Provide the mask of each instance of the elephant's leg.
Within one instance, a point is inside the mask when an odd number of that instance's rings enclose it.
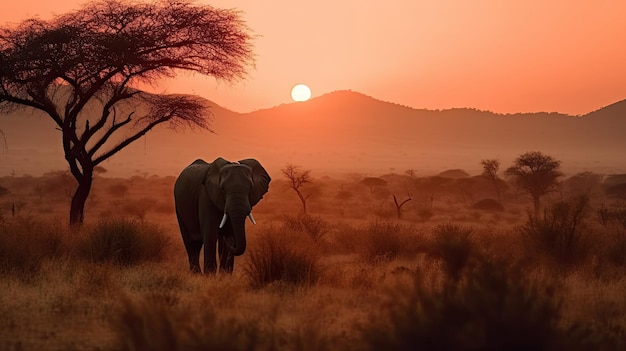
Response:
[[[220,234],[218,241],[219,246],[218,247],[219,251],[220,265],[220,271],[226,273],[232,273],[234,266],[234,255],[230,251],[226,242],[226,238]]]
[[[217,244],[217,234],[209,234],[205,235],[204,244],[204,274],[214,274],[217,270],[217,261],[215,258],[215,252]]]
[[[202,241],[196,241],[192,240],[190,232],[185,224],[181,219],[177,211],[177,215],[179,226],[184,244],[189,259],[190,271],[194,273],[201,273],[200,269],[199,256],[200,251],[202,247]]]
[[[200,252],[203,244],[202,241],[190,241],[185,243],[188,255],[190,267],[191,272],[196,273],[201,273],[199,260]]]

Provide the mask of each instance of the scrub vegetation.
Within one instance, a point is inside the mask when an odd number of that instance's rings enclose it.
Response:
[[[619,190],[621,175],[580,174],[562,175],[538,201],[515,184],[520,182],[494,172],[472,176],[423,175],[414,170],[404,173],[317,177],[312,169],[309,181],[298,189],[308,195],[305,211],[288,178],[275,174],[268,195],[254,209],[257,225],[248,224],[248,251],[236,262],[233,275],[191,275],[174,213],[172,191],[175,178],[145,175],[122,179],[96,175],[86,209],[92,214],[80,228],[69,226],[65,216],[72,192],[66,190],[67,173],[52,170],[41,177],[13,176],[0,178],[0,291],[0,349],[77,350],[381,350],[537,349],[552,350],[620,350],[626,348],[626,252],[625,199]],[[399,220],[392,196],[412,195]]]

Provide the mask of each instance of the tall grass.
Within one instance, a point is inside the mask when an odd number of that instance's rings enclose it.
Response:
[[[59,223],[42,221],[27,217],[18,217],[12,220],[8,220],[0,224],[0,274],[10,274],[23,279],[32,278],[39,270],[43,262],[48,259],[59,258],[66,254],[68,249],[68,237],[67,229]]]
[[[372,263],[376,263],[387,262],[400,257],[409,256],[419,251],[420,241],[420,237],[415,233],[414,228],[394,221],[376,221],[368,224],[355,230],[351,237],[354,238],[353,246],[355,246],[359,254],[364,261]]]
[[[307,237],[297,232],[292,232],[281,227],[271,227],[257,238],[255,244],[249,250],[244,267],[244,272],[253,287],[259,288],[275,282],[280,282],[299,285],[311,285],[316,283],[322,274],[322,268],[320,264],[320,254],[317,246]]]
[[[98,222],[86,231],[84,240],[79,245],[79,252],[86,258],[96,262],[107,262],[122,266],[129,266],[149,261],[157,261],[163,258],[166,250],[170,243],[169,239],[160,227],[146,223],[125,219],[106,219]]]
[[[23,279],[30,279],[39,272],[43,263],[48,260],[65,259],[94,262],[107,262],[123,266],[127,266],[149,261],[156,261],[162,259],[169,244],[169,240],[160,227],[154,225],[125,220],[104,220],[80,230],[70,230],[66,225],[56,222],[36,220],[28,217],[17,217],[0,224],[0,274],[13,276]]]
[[[262,334],[259,323],[252,321],[229,319],[219,319],[212,308],[195,309],[191,308],[178,309],[173,307],[166,301],[157,297],[136,301],[127,298],[123,303],[119,311],[112,320],[112,327],[118,337],[123,350],[134,351],[166,351],[189,350],[253,350],[258,348]]]
[[[587,247],[583,241],[585,238],[584,225],[584,221],[588,208],[588,198],[583,196],[567,202],[559,202],[548,207],[544,212],[543,216],[534,216],[529,214],[527,222],[518,229],[526,242],[528,249],[532,250],[553,260],[557,263],[563,265],[568,265],[580,263],[584,261],[587,253]]]
[[[473,232],[473,228],[468,228],[453,224],[443,224],[436,227],[433,232],[434,238],[434,244],[431,254],[441,258],[444,266],[445,272],[448,276],[455,280],[460,279],[461,274],[471,256],[474,252],[474,247],[471,238]]]
[[[314,216],[307,214],[301,214],[294,216],[285,216],[283,219],[283,225],[290,231],[302,232],[309,236],[315,243],[320,242],[329,231],[331,226],[319,216]]]
[[[477,259],[475,264],[466,266],[461,277],[429,275],[423,270],[418,270],[409,284],[400,284],[388,292],[384,303],[380,310],[371,314],[369,323],[362,326],[360,330],[366,349],[373,350],[387,349],[394,350],[551,350],[570,349],[574,346],[585,349],[569,327],[561,325],[561,302],[555,293],[557,287],[551,284],[534,280],[525,275],[521,270],[510,267],[505,263],[481,259]]]

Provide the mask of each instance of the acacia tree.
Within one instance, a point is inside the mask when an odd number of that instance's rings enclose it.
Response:
[[[71,202],[70,224],[79,224],[83,220],[84,206],[90,191],[95,167],[144,135],[157,125],[165,123],[172,128],[188,126],[209,129],[210,116],[206,100],[192,96],[148,94],[138,89],[138,84],[155,84],[162,78],[170,78],[183,71],[212,76],[220,80],[242,79],[253,60],[250,31],[236,11],[218,9],[184,0],[164,0],[149,3],[129,2],[122,0],[105,0],[88,4],[78,10],[47,20],[29,19],[15,26],[0,27],[0,109],[5,111],[25,106],[43,112],[54,121],[61,132],[63,151],[71,172],[78,184]]]
[[[300,166],[294,165],[289,163],[281,170],[283,174],[289,182],[289,186],[295,191],[302,204],[303,208],[303,213],[306,214],[307,206],[306,208],[306,203],[309,198],[312,194],[310,193],[305,195],[302,190],[302,186],[306,184],[311,182],[310,170],[302,170]]]
[[[381,178],[373,177],[366,177],[362,179],[361,183],[368,187],[370,192],[370,196],[373,198],[374,197],[374,193],[376,189],[380,189],[386,186],[387,186],[388,182],[385,180]]]
[[[488,179],[492,182],[497,194],[499,203],[502,203],[501,194],[499,184],[500,179],[498,175],[499,167],[500,169],[500,164],[499,160],[495,159],[488,159],[480,161],[483,167],[483,171],[482,175]]]
[[[545,155],[538,151],[524,153],[516,159],[513,166],[509,167],[504,173],[510,177],[515,185],[521,190],[529,194],[533,199],[535,217],[538,217],[540,205],[540,198],[547,193],[555,190],[558,183],[558,179],[563,175],[559,170],[560,162],[549,156]]]

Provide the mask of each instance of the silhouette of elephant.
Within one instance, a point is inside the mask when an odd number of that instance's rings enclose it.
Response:
[[[246,249],[245,221],[247,216],[255,223],[251,213],[252,207],[257,204],[268,190],[271,177],[256,159],[245,159],[238,162],[230,162],[220,157],[211,163],[198,159],[184,169],[178,177],[174,186],[175,208],[182,237],[189,259],[190,271],[201,274],[199,259],[200,251],[204,245],[204,274],[213,274],[217,271],[216,252],[217,247],[220,261],[220,271],[232,273],[234,265],[234,256],[242,255]]]

